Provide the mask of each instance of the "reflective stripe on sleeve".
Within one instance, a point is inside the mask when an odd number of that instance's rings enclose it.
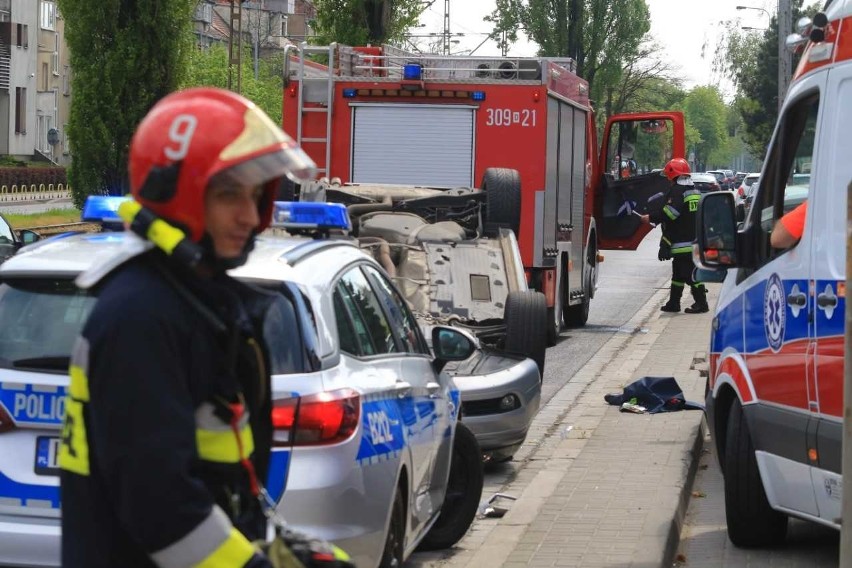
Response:
[[[81,402],[89,402],[89,397],[88,378],[89,342],[84,336],[78,336],[72,349],[69,369],[70,383],[68,391],[68,396]]]
[[[195,414],[196,428],[196,441],[199,457],[203,460],[220,463],[237,463],[250,456],[254,450],[253,436],[249,423],[249,412],[244,413],[238,424],[239,440],[230,425],[224,422],[214,414],[214,406],[209,403],[204,403],[198,407]]]
[[[245,537],[234,528],[226,515],[218,506],[214,506],[209,516],[185,536],[169,546],[154,553],[150,556],[160,568],[185,568],[191,566],[202,568],[228,568],[244,566],[256,551]]]
[[[680,216],[680,212],[676,209],[669,205],[663,207],[663,211],[666,215],[668,217],[672,220],[676,220]]]

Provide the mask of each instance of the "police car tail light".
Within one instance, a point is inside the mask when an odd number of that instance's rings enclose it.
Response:
[[[360,419],[360,395],[352,389],[342,389],[301,397],[276,401],[272,413],[274,431],[273,442],[275,446],[304,446],[334,444],[350,438],[357,430]]]
[[[15,428],[15,423],[13,422],[11,417],[1,404],[0,406],[0,433],[6,432]]]

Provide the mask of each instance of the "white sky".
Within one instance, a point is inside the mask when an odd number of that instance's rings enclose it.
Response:
[[[732,88],[722,78],[713,75],[711,66],[719,36],[724,27],[720,22],[739,19],[739,25],[760,28],[768,27],[769,15],[759,10],[736,10],[737,5],[746,5],[763,9],[772,14],[778,9],[776,0],[646,0],[650,10],[653,36],[684,74],[685,86],[689,88],[698,85],[719,84],[726,93]],[[453,47],[454,51],[475,49],[491,29],[491,24],[481,19],[494,9],[494,0],[450,0],[450,31],[454,33],[464,33],[465,37],[455,37],[460,42]],[[440,33],[443,29],[444,0],[435,0],[421,18],[422,27],[410,31],[416,34],[435,32]],[[535,55],[536,46],[526,41],[520,41],[510,49],[510,55],[521,56]],[[476,51],[474,55],[501,55],[495,42],[489,40]],[[424,46],[427,39],[420,39]]]

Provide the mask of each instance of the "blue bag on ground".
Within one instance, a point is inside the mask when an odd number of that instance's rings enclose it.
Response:
[[[645,408],[648,413],[654,413],[684,410],[704,410],[704,406],[699,403],[687,401],[680,387],[674,377],[642,377],[624,388],[622,393],[607,394],[604,398],[609,404],[619,406],[626,402],[637,404]]]

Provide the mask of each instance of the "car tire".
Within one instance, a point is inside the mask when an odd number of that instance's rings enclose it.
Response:
[[[553,324],[548,323],[548,311],[544,294],[540,292],[530,290],[510,292],[507,297],[504,312],[504,319],[506,326],[506,335],[504,345],[506,351],[523,355],[534,360],[538,367],[543,381],[544,371],[545,354],[547,343],[548,327]]]
[[[404,561],[404,551],[405,529],[406,518],[405,517],[405,504],[402,490],[398,488],[395,495],[391,512],[391,516],[384,547],[383,554],[379,566],[381,568],[398,568],[402,566]]]
[[[499,228],[507,228],[519,235],[521,216],[521,184],[520,175],[517,170],[506,168],[487,168],[484,173],[481,188],[486,194],[484,235],[496,238]]]
[[[419,545],[419,550],[440,550],[449,548],[458,542],[468,530],[474,519],[477,512],[484,482],[480,447],[473,433],[463,423],[458,422],[456,426],[447,490],[439,517]]]
[[[788,517],[770,507],[760,476],[755,455],[755,451],[746,420],[739,400],[735,399],[731,407],[728,419],[725,445],[724,478],[725,505],[728,536],[734,545],[740,547],[761,547],[781,544],[785,540]]]

